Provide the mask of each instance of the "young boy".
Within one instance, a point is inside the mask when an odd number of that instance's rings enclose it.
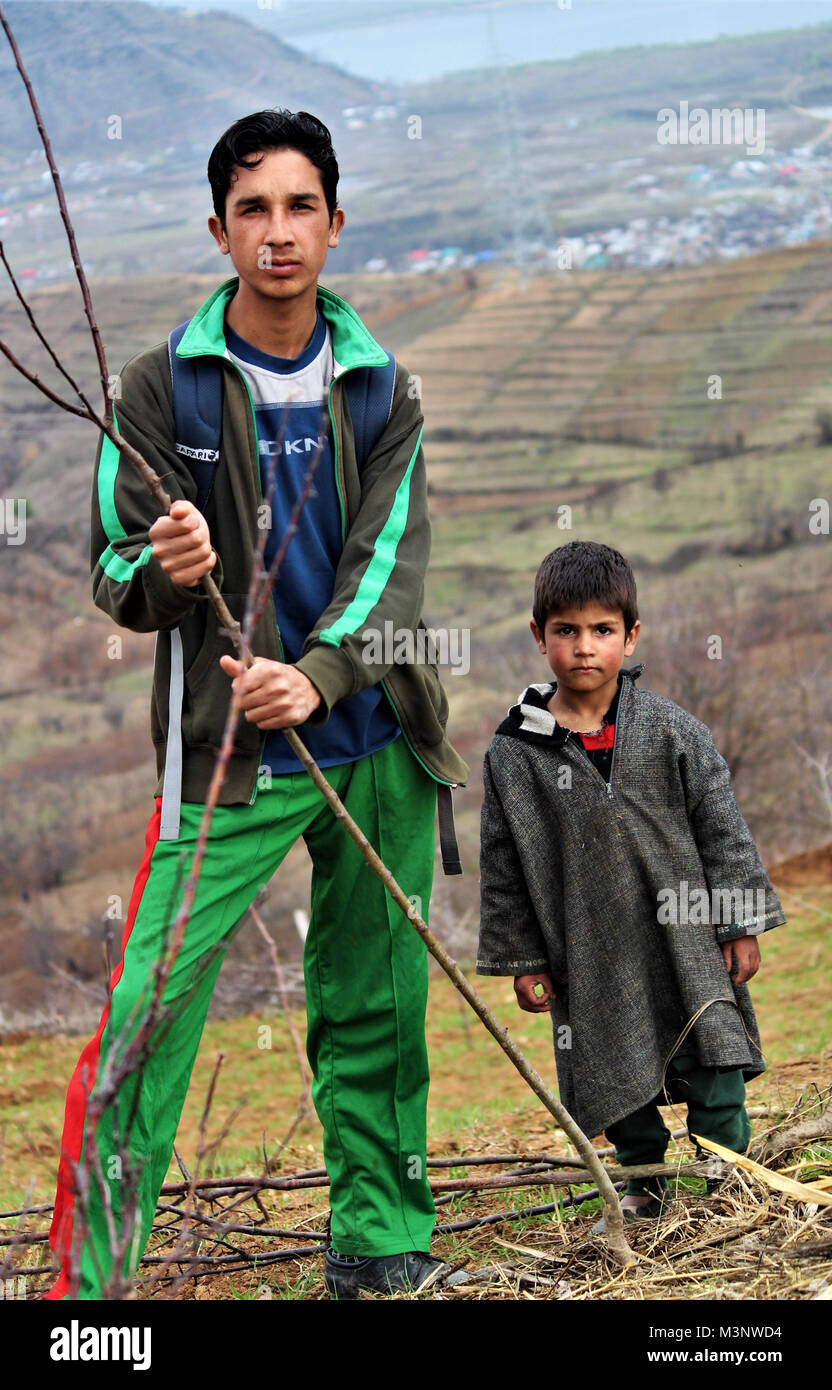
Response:
[[[198,309],[179,340],[138,353],[120,373],[115,425],[161,476],[174,504],[163,518],[133,467],[105,437],[100,444],[93,490],[91,559],[95,602],[118,623],[138,631],[158,630],[150,724],[157,750],[156,804],[128,913],[109,1005],[69,1084],[51,1243],[62,1265],[50,1299],[71,1297],[71,1269],[80,1268],[77,1298],[100,1299],[114,1269],[109,1208],[120,1240],[127,1174],[139,1174],[138,1220],[122,1273],[133,1273],[151,1229],[216,976],[235,925],[301,835],[312,857],[312,915],[304,953],[309,1055],[330,1180],[331,1238],[324,1276],[335,1296],[427,1286],[444,1267],[427,1253],[436,1216],[425,1171],[427,958],[424,945],[343,830],[280,731],[303,724],[303,739],[343,801],[401,884],[427,908],[432,885],[436,799],[467,778],[467,767],[446,738],[447,702],[434,664],[386,662],[371,639],[390,627],[412,631],[415,653],[430,540],[420,405],[403,364],[393,364],[348,303],[317,283],[329,249],[337,246],[345,215],[337,205],[338,166],[327,127],[307,112],[262,111],[237,121],[216,144],[207,167],[215,207],[208,228],[237,271]],[[138,1025],[188,871],[233,687],[242,693],[242,710],[187,931],[162,999],[174,1019],[98,1119],[93,1155],[86,1106]],[[252,644],[257,663],[245,670],[198,582],[210,571],[235,618],[242,618],[261,526],[269,530],[264,558],[268,566],[301,494],[311,455],[321,449],[314,481]],[[218,450],[182,435],[171,373],[195,362],[197,416],[222,418]],[[79,1242],[74,1164],[90,1159],[86,1236]],[[195,505],[207,460],[214,465],[202,511]]]
[[[670,1136],[656,1105],[685,1101],[689,1131],[743,1153],[750,1139],[744,1082],[766,1070],[747,984],[761,963],[757,935],[787,920],[731,791],[729,770],[705,725],[670,699],[635,684],[644,666],[622,667],[636,647],[640,630],[635,582],[628,561],[606,545],[575,541],[548,554],[536,574],[531,630],[556,679],[528,687],[500,725],[485,755],[481,839],[481,919],[478,973],[512,976],[519,1008],[533,1013],[551,1009],[560,1096],[588,1136],[607,1133],[621,1165],[661,1163]],[[622,1205],[629,1216],[658,1214],[666,1181],[630,1181]]]

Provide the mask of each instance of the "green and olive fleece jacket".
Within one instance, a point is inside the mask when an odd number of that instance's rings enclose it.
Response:
[[[385,364],[389,358],[352,308],[335,293],[319,285],[316,303],[330,325],[336,369],[327,397],[344,542],[330,602],[307,637],[296,664],[317,686],[323,700],[307,722],[313,727],[324,723],[336,701],[380,681],[413,753],[437,783],[466,783],[469,769],[447,738],[448,702],[434,661],[384,662],[391,644],[364,641],[368,633],[407,630],[415,637],[396,646],[398,652],[428,652],[421,615],[430,542],[425,465],[421,443],[423,417],[405,368],[398,362],[388,423],[359,471],[344,378],[352,368]],[[205,799],[228,708],[231,682],[218,663],[220,655],[234,651],[202,589],[174,584],[153,556],[148,533],[159,511],[133,464],[102,434],[97,454],[91,512],[91,571],[94,602],[119,624],[136,631],[157,631],[150,725],[157,756],[157,795],[163,795],[166,762],[176,762],[182,800],[201,802]],[[226,356],[223,316],[238,283],[236,276],[220,285],[194,315],[176,350],[180,356],[210,355],[222,360],[223,402],[220,456],[205,513],[218,561],[212,574],[234,618],[242,619],[258,537],[258,513],[262,500],[257,431],[252,399],[242,373]],[[172,499],[196,500],[196,485],[186,460],[177,452],[168,346],[166,341],[133,357],[122,370],[114,397],[116,428],[159,474]],[[265,735],[241,713],[220,804],[254,801]],[[283,659],[273,602],[267,604],[253,636],[253,654],[275,660]],[[169,729],[176,746],[167,758]]]
[[[640,1108],[661,1092],[665,1062],[675,1053],[697,1055],[702,1066],[741,1067],[746,1080],[765,1071],[757,1025],[747,985],[732,983],[720,943],[767,930],[787,920],[732,792],[729,770],[706,725],[668,698],[634,684],[644,665],[619,672],[619,697],[610,780],[606,782],[575,737],[558,724],[545,706],[556,685],[529,686],[497,730],[485,755],[481,835],[481,915],[477,972],[497,976],[549,972],[556,992],[551,1014],[561,1100],[590,1137]]]

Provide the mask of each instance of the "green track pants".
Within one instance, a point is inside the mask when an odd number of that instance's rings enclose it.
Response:
[[[745,1086],[742,1069],[738,1067],[719,1071],[714,1067],[702,1066],[695,1056],[680,1055],[671,1060],[667,1070],[666,1086],[671,1101],[687,1103],[687,1131],[719,1143],[737,1153],[744,1153],[751,1139],[751,1125],[745,1106]],[[662,1163],[671,1135],[657,1107],[668,1102],[662,1094],[632,1114],[606,1128],[606,1136],[615,1146],[617,1163],[623,1166]],[[626,1190],[629,1195],[655,1192],[668,1186],[665,1178],[629,1179]]]
[[[63,1268],[47,1298],[70,1297],[70,1251],[80,1258],[79,1299],[99,1299],[113,1268],[106,1205],[109,1198],[117,1232],[129,1231],[129,1174],[138,1172],[138,1209],[122,1269],[133,1274],[150,1234],[214,985],[234,928],[299,836],[303,835],[313,861],[311,916],[304,957],[308,1027],[307,1052],[313,1075],[313,1100],[324,1130],[324,1156],[330,1178],[331,1240],[344,1254],[381,1255],[428,1248],[436,1216],[426,1174],[426,1106],[429,1078],[424,1028],[427,993],[427,953],[422,941],[332,813],[304,770],[274,778],[252,804],[216,808],[191,919],[162,999],[172,1014],[157,1026],[154,1048],[99,1116],[95,1141],[105,1185],[91,1175],[86,1200],[75,1199],[74,1164],[88,1157],[87,1095],[105,1080],[146,1009],[153,966],[160,959],[188,871],[203,807],[183,802],[179,840],[158,840],[160,800],[148,827],[145,856],[135,883],[110,999],[95,1037],[84,1049],[68,1089],[58,1188],[50,1240]],[[408,896],[416,896],[426,919],[433,877],[436,785],[400,736],[376,753],[326,770],[326,776]],[[86,1232],[75,1205],[87,1208]]]

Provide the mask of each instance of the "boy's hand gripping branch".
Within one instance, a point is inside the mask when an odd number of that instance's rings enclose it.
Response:
[[[248,721],[254,723],[261,729],[279,729],[304,723],[308,717],[321,703],[321,694],[310,679],[293,665],[255,657],[251,666],[246,667],[244,663],[228,655],[222,655],[219,662],[225,672],[232,677],[232,690],[240,696],[240,704]]]
[[[549,975],[545,973],[533,973],[514,978],[514,987],[517,1003],[521,1010],[536,1013],[548,1011],[555,994],[553,983]]]
[[[217,556],[212,546],[207,522],[192,502],[178,498],[171,504],[170,511],[156,520],[148,531],[152,544],[153,554],[173,582],[188,587],[195,585],[216,566]]]

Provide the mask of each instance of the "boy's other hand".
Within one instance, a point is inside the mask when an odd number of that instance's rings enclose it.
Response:
[[[756,974],[761,964],[761,956],[756,936],[746,936],[723,944],[721,948],[727,969],[733,984],[744,983]]]
[[[217,556],[211,545],[209,529],[205,518],[192,503],[183,499],[178,499],[172,503],[169,514],[158,518],[149,530],[153,554],[174,583],[189,587],[196,585],[203,576],[215,567]]]
[[[553,983],[547,973],[535,973],[514,978],[514,988],[517,1002],[520,1009],[530,1012],[541,1012],[548,1011],[555,994]],[[539,993],[535,992],[538,987],[542,987]]]
[[[223,670],[231,677],[234,691],[242,694],[241,705],[248,720],[264,730],[301,725],[321,702],[321,696],[314,683],[293,665],[256,657],[253,665],[247,669],[242,662],[228,655],[224,655],[219,659]]]

